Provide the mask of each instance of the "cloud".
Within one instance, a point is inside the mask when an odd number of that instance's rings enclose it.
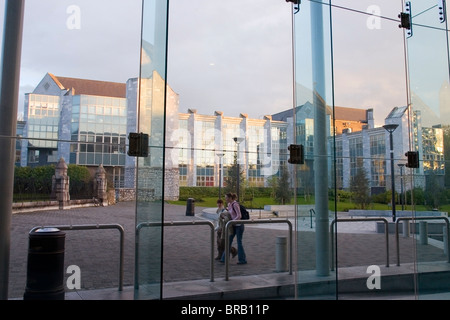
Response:
[[[279,108],[292,106],[292,67],[291,26],[290,5],[283,2],[279,3],[271,1],[244,1],[232,0],[224,2],[216,2],[200,0],[171,2],[169,33],[169,51],[168,80],[173,89],[180,94],[180,111],[184,112],[189,108],[197,108],[199,113],[211,114],[216,110],[222,110],[226,116],[238,116],[240,112],[248,113],[250,117],[259,117],[277,112]]]

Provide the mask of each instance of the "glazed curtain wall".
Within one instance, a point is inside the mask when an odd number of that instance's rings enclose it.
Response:
[[[300,4],[294,16],[296,95],[296,142],[305,145],[305,164],[297,167],[297,192],[307,195],[309,180],[314,176],[314,183],[328,186],[329,220],[336,219],[336,234],[326,232],[325,227],[319,232],[321,215],[317,216],[318,209],[326,217],[326,210],[319,208],[325,201],[316,202],[321,191],[319,186],[314,186],[316,218],[316,260],[319,264],[322,241],[331,240],[332,264],[329,268],[336,270],[336,280],[345,280],[346,272],[352,268],[374,275],[372,287],[368,283],[348,288],[344,284],[336,290],[337,298],[343,298],[350,292],[384,295],[395,289],[385,286],[377,289],[375,279],[379,274],[388,280],[394,264],[408,275],[408,281],[403,290],[409,295],[421,297],[421,293],[445,291],[437,282],[421,280],[428,279],[430,266],[447,268],[446,244],[447,188],[445,166],[447,162],[445,155],[448,100],[448,32],[444,1],[380,1],[375,4],[369,1],[307,1]],[[348,232],[348,227],[358,225],[358,220],[376,217],[386,218],[389,228],[389,255],[384,249],[383,220],[373,222],[375,233],[363,235]],[[359,127],[342,114],[342,106],[367,110]],[[405,152],[417,151],[419,155],[419,168],[408,168]],[[436,230],[427,234],[430,241],[420,240],[419,227],[420,223]],[[352,197],[353,206],[345,207],[345,197]],[[328,143],[324,143],[318,124],[325,133]],[[328,158],[327,165],[319,163],[325,153]],[[298,250],[298,262],[302,261],[302,252]],[[324,117],[321,112],[325,105],[327,109]],[[299,247],[303,241],[299,232]],[[315,148],[327,146],[326,151]],[[359,257],[360,249],[365,253]],[[351,217],[353,221],[344,221]]]

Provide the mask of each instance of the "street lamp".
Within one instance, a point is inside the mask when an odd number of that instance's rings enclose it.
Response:
[[[399,163],[398,165],[400,168],[401,185],[401,199],[400,197],[401,201],[402,211],[404,210],[404,201],[405,203],[404,199],[403,182],[403,167],[406,165],[403,163]]]
[[[217,198],[221,199],[221,195],[222,179],[222,159],[225,154],[223,153],[217,153],[216,155],[218,156],[220,160],[219,161],[219,197]]]
[[[237,194],[238,202],[240,199],[240,193],[239,195],[240,189],[240,166],[238,157],[239,145],[244,139],[245,138],[238,137],[234,137],[233,139],[237,146],[236,153],[237,171]]]
[[[393,138],[392,134],[398,126],[398,124],[387,124],[383,126],[384,129],[389,132],[390,140],[390,150],[391,170],[391,182],[392,202],[392,217],[394,223],[396,220],[395,196],[395,188],[394,167],[394,157],[393,142]]]

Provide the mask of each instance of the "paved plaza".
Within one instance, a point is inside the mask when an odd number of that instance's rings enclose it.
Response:
[[[112,206],[75,208],[63,210],[46,210],[24,213],[14,213],[12,219],[9,294],[10,299],[22,298],[25,289],[29,231],[36,226],[112,224],[120,224],[124,229],[124,265],[123,286],[133,286],[134,280],[135,228],[135,202],[120,202]],[[117,288],[119,284],[119,257],[120,237],[117,229],[97,229],[93,230],[67,230],[65,245],[65,268],[70,265],[80,266],[82,290],[88,290],[106,288]],[[193,226],[172,226],[164,228],[163,283],[192,280],[205,279],[210,278],[210,228],[204,224]],[[339,224],[337,236],[337,258],[339,267],[345,267],[378,265],[383,266],[386,262],[385,235],[376,232],[375,221],[362,223],[358,222]],[[276,237],[288,237],[287,224],[246,225],[243,241],[247,256],[248,265],[236,265],[237,258],[231,260],[229,268],[229,277],[272,274],[276,273]],[[308,217],[300,217],[297,236],[298,248],[298,270],[315,270],[315,235],[313,221]],[[186,216],[186,207],[166,204],[164,209],[166,221],[190,221],[207,219],[202,213],[203,207],[195,206],[195,216]],[[424,261],[446,261],[446,256],[442,249],[437,246],[429,245],[417,250],[418,257]],[[414,262],[414,242],[412,237],[404,238],[400,236],[401,258],[402,263]],[[214,278],[218,281],[223,281],[225,274],[225,266],[214,260]],[[390,248],[389,256],[392,266],[396,262],[395,239],[392,233],[389,237]],[[253,212],[253,217],[258,218],[262,212]]]

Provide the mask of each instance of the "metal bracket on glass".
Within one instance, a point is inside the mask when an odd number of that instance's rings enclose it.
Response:
[[[419,168],[419,152],[417,151],[408,151],[404,154],[407,158],[407,162],[406,167],[411,168]]]
[[[446,0],[439,0],[438,6],[439,12],[439,19],[441,23],[445,22],[446,20]]]
[[[290,157],[287,161],[291,164],[304,164],[304,146],[300,144],[300,145],[291,144],[288,147]]]
[[[129,149],[127,153],[129,156],[140,157],[148,157],[149,152],[148,151],[149,148],[148,144],[149,140],[149,136],[148,134],[140,133],[134,133],[130,132],[128,137],[129,139]]]
[[[403,28],[406,29],[407,38],[409,38],[413,35],[412,28],[412,23],[411,6],[411,2],[407,1],[405,4],[404,12],[401,12],[398,16],[400,19],[400,23],[399,28]]]
[[[294,5],[294,9],[297,10],[293,13],[295,14],[299,12],[300,8],[301,0],[286,0],[286,2],[292,2]]]

